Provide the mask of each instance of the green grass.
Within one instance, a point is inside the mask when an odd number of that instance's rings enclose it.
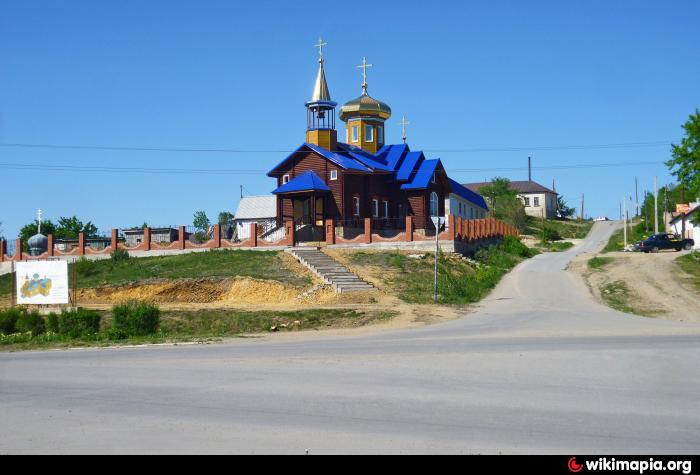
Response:
[[[601,252],[607,252],[622,251],[624,246],[624,233],[623,229],[619,229],[612,234],[608,242]],[[653,231],[646,231],[644,223],[633,224],[631,233],[628,226],[628,236],[627,240],[628,244],[632,244],[638,241],[645,239],[653,233]]]
[[[161,311],[160,328],[156,333],[147,336],[122,339],[110,339],[111,320],[108,312],[103,312],[102,327],[99,333],[77,338],[71,338],[53,333],[48,333],[33,337],[29,334],[0,335],[0,351],[11,351],[33,349],[164,343],[199,341],[215,341],[227,337],[237,337],[255,333],[313,330],[328,328],[339,328],[356,327],[387,320],[396,316],[399,312],[389,311],[360,311],[352,309],[311,309],[295,311],[245,311],[221,309],[209,309],[194,311]]]
[[[538,243],[538,247],[545,249],[551,252],[561,252],[570,249],[575,245],[571,242],[567,241],[552,241],[554,242],[549,242],[544,245]]]
[[[276,281],[297,286],[305,286],[310,284],[310,278],[297,275],[286,267],[278,251],[216,250],[170,256],[133,258],[116,262],[110,259],[100,260],[80,260],[75,264],[78,268],[78,288],[91,288],[105,285],[122,284],[156,278],[167,279],[240,276]],[[10,275],[2,275],[0,279],[0,295],[9,295],[11,291]]]
[[[586,237],[593,225],[593,221],[559,220],[545,219],[545,235],[548,236],[548,240],[571,239],[582,239]],[[528,215],[528,224],[523,233],[538,237],[542,236],[542,220]]]
[[[614,259],[609,257],[600,257],[596,256],[588,260],[588,268],[593,270],[597,270],[601,269],[608,264],[614,261]]]
[[[611,307],[617,310],[628,313],[635,313],[635,309],[631,306],[630,302],[631,298],[629,289],[624,281],[617,281],[605,285],[600,288],[602,299]]]
[[[530,250],[516,239],[511,238],[498,245],[491,246],[477,252],[475,256],[476,263],[461,260],[452,256],[441,255],[438,262],[438,283],[439,303],[460,305],[479,301],[494,287],[507,272],[525,258],[534,255],[537,251]],[[424,304],[433,302],[434,284],[434,255],[426,254],[424,258],[418,259],[410,258],[406,255],[396,252],[358,252],[351,255],[351,262],[355,265],[385,268],[382,278],[389,291],[408,303]]]
[[[676,259],[675,262],[684,272],[690,276],[689,281],[700,291],[700,253],[694,251],[693,253],[687,254]]]

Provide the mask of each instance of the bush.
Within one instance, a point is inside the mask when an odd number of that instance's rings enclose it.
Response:
[[[45,333],[46,326],[45,325],[44,319],[37,311],[31,312],[23,311],[17,320],[16,325],[16,331],[20,333],[31,333],[32,336],[36,336]]]
[[[119,249],[119,248],[110,253],[110,257],[113,262],[120,262],[128,260],[130,257],[128,251],[124,249]]]
[[[59,316],[55,313],[51,312],[47,317],[46,322],[46,327],[48,331],[54,333],[58,334],[59,332]]]
[[[98,333],[99,331],[101,316],[97,311],[79,308],[74,311],[63,311],[59,317],[59,334],[69,336],[72,338],[77,338],[92,334]]]
[[[12,334],[16,332],[16,325],[17,321],[24,311],[20,307],[15,307],[4,310],[0,310],[0,333],[7,335]]]
[[[121,331],[130,336],[143,336],[152,334],[157,332],[160,321],[160,309],[155,305],[144,302],[132,301],[126,303],[114,306],[112,310],[113,326],[113,330]]]
[[[83,276],[87,276],[94,275],[97,271],[96,265],[95,261],[88,259],[84,257],[80,257],[75,263],[76,267],[78,273]]]
[[[515,236],[505,236],[499,246],[504,252],[520,257],[531,257],[538,253],[534,250],[529,248],[521,242],[519,238]]]

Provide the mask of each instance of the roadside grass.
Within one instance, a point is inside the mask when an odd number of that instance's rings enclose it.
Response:
[[[217,277],[231,277],[238,276],[277,281],[296,286],[308,286],[311,282],[309,277],[298,275],[287,267],[277,251],[219,250],[168,256],[130,258],[116,261],[111,259],[97,260],[79,260],[69,267],[77,266],[78,288],[92,288],[106,285],[123,284],[155,278],[162,279]],[[9,274],[0,276],[0,295],[9,295],[11,291],[11,279]]]
[[[229,337],[244,337],[248,334],[272,332],[281,332],[358,327],[394,318],[399,312],[383,310],[370,311],[351,309],[310,309],[295,311],[243,311],[224,309],[208,309],[204,310],[183,310],[161,311],[160,326],[157,332],[147,336],[116,338],[111,330],[112,322],[108,311],[101,312],[103,317],[100,332],[75,338],[50,332],[35,336],[28,333],[19,333],[8,335],[0,335],[0,351],[13,351],[35,349],[81,347],[100,347],[104,346],[216,341]]]
[[[631,233],[628,228],[628,237],[627,241],[629,245],[645,239],[653,233],[653,231],[648,231],[643,222],[639,222],[632,225]],[[624,246],[624,233],[623,229],[619,229],[612,234],[608,242],[602,251],[604,253],[618,251],[622,251]]]
[[[549,242],[543,245],[542,243],[537,244],[537,247],[545,250],[551,252],[561,252],[570,249],[575,245],[571,242],[567,241],[552,241],[554,242]]]
[[[588,268],[594,270],[600,270],[607,265],[614,261],[614,258],[608,257],[601,257],[597,256],[588,260]]]
[[[538,253],[522,244],[517,238],[508,237],[500,244],[479,250],[472,261],[466,261],[456,256],[440,254],[438,261],[438,302],[444,304],[453,304],[458,305],[472,303],[478,301],[494,288],[503,276],[522,260]],[[434,288],[434,254],[423,254],[422,258],[413,258],[398,252],[357,252],[352,254],[350,260],[353,265],[377,267],[382,269],[382,280],[389,291],[407,303],[425,304],[433,302]]]
[[[685,273],[691,277],[687,280],[697,289],[700,290],[700,252],[692,252],[675,259],[675,264]]]
[[[563,239],[582,239],[586,237],[590,231],[593,225],[593,221],[558,220],[546,219],[544,224],[545,230],[545,236],[548,241],[555,241]],[[537,237],[541,237],[543,233],[542,230],[542,220],[528,215],[527,224],[524,233]]]
[[[627,285],[624,281],[617,281],[601,286],[600,290],[602,299],[604,300],[606,304],[615,309],[627,313],[636,313],[634,308],[630,304],[630,291]]]

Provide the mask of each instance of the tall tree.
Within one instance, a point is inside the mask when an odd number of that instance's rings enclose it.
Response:
[[[74,239],[78,237],[79,233],[84,233],[87,238],[95,237],[97,233],[97,227],[90,221],[84,223],[75,216],[70,217],[60,217],[56,226],[55,233],[55,237],[58,239]],[[42,232],[43,230],[43,222],[42,224]]]
[[[193,224],[195,228],[201,232],[206,233],[210,225],[210,221],[205,212],[203,211],[198,211],[194,213],[193,220]]]
[[[679,145],[672,145],[672,159],[666,162],[672,173],[677,179],[680,185],[684,187],[687,197],[691,199],[699,198],[700,192],[700,112],[696,109],[695,113],[690,116],[688,120],[682,127],[685,131],[685,135]]]
[[[568,218],[573,216],[576,211],[576,207],[569,207],[566,202],[562,195],[557,195],[557,206],[560,217],[564,218]]]
[[[518,196],[518,191],[510,187],[510,180],[502,177],[494,177],[490,185],[482,187],[479,191],[487,200],[489,204],[491,216],[495,217],[516,227],[522,231],[527,225],[527,216],[525,212],[523,203]]]
[[[222,225],[231,224],[233,223],[235,216],[231,213],[227,211],[223,211],[219,213],[218,218],[218,224]]]

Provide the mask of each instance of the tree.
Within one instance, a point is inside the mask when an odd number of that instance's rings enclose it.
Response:
[[[562,195],[557,195],[557,207],[560,218],[568,218],[574,215],[576,211],[576,207],[569,207],[564,199]]]
[[[57,239],[76,239],[81,232],[85,234],[86,238],[95,237],[97,233],[97,227],[89,221],[84,223],[75,216],[70,217],[60,217],[56,226],[55,232],[54,234]],[[43,227],[43,221],[42,223],[42,229]]]
[[[527,216],[525,213],[524,206],[518,195],[518,191],[510,187],[510,180],[502,177],[494,177],[490,185],[482,187],[479,191],[488,201],[491,209],[490,212],[492,216],[516,227],[522,231],[527,225]]]
[[[687,196],[692,199],[698,198],[700,194],[700,112],[696,109],[695,113],[690,116],[688,120],[682,127],[685,131],[685,135],[679,145],[672,145],[672,159],[666,162],[673,175],[677,178],[679,183],[685,190]]]
[[[210,221],[205,212],[203,211],[198,211],[194,213],[193,222],[194,227],[201,232],[206,233],[210,225]]]
[[[234,218],[235,218],[234,214],[231,213],[227,211],[223,211],[219,213],[218,218],[218,224],[222,225],[233,224]]]

